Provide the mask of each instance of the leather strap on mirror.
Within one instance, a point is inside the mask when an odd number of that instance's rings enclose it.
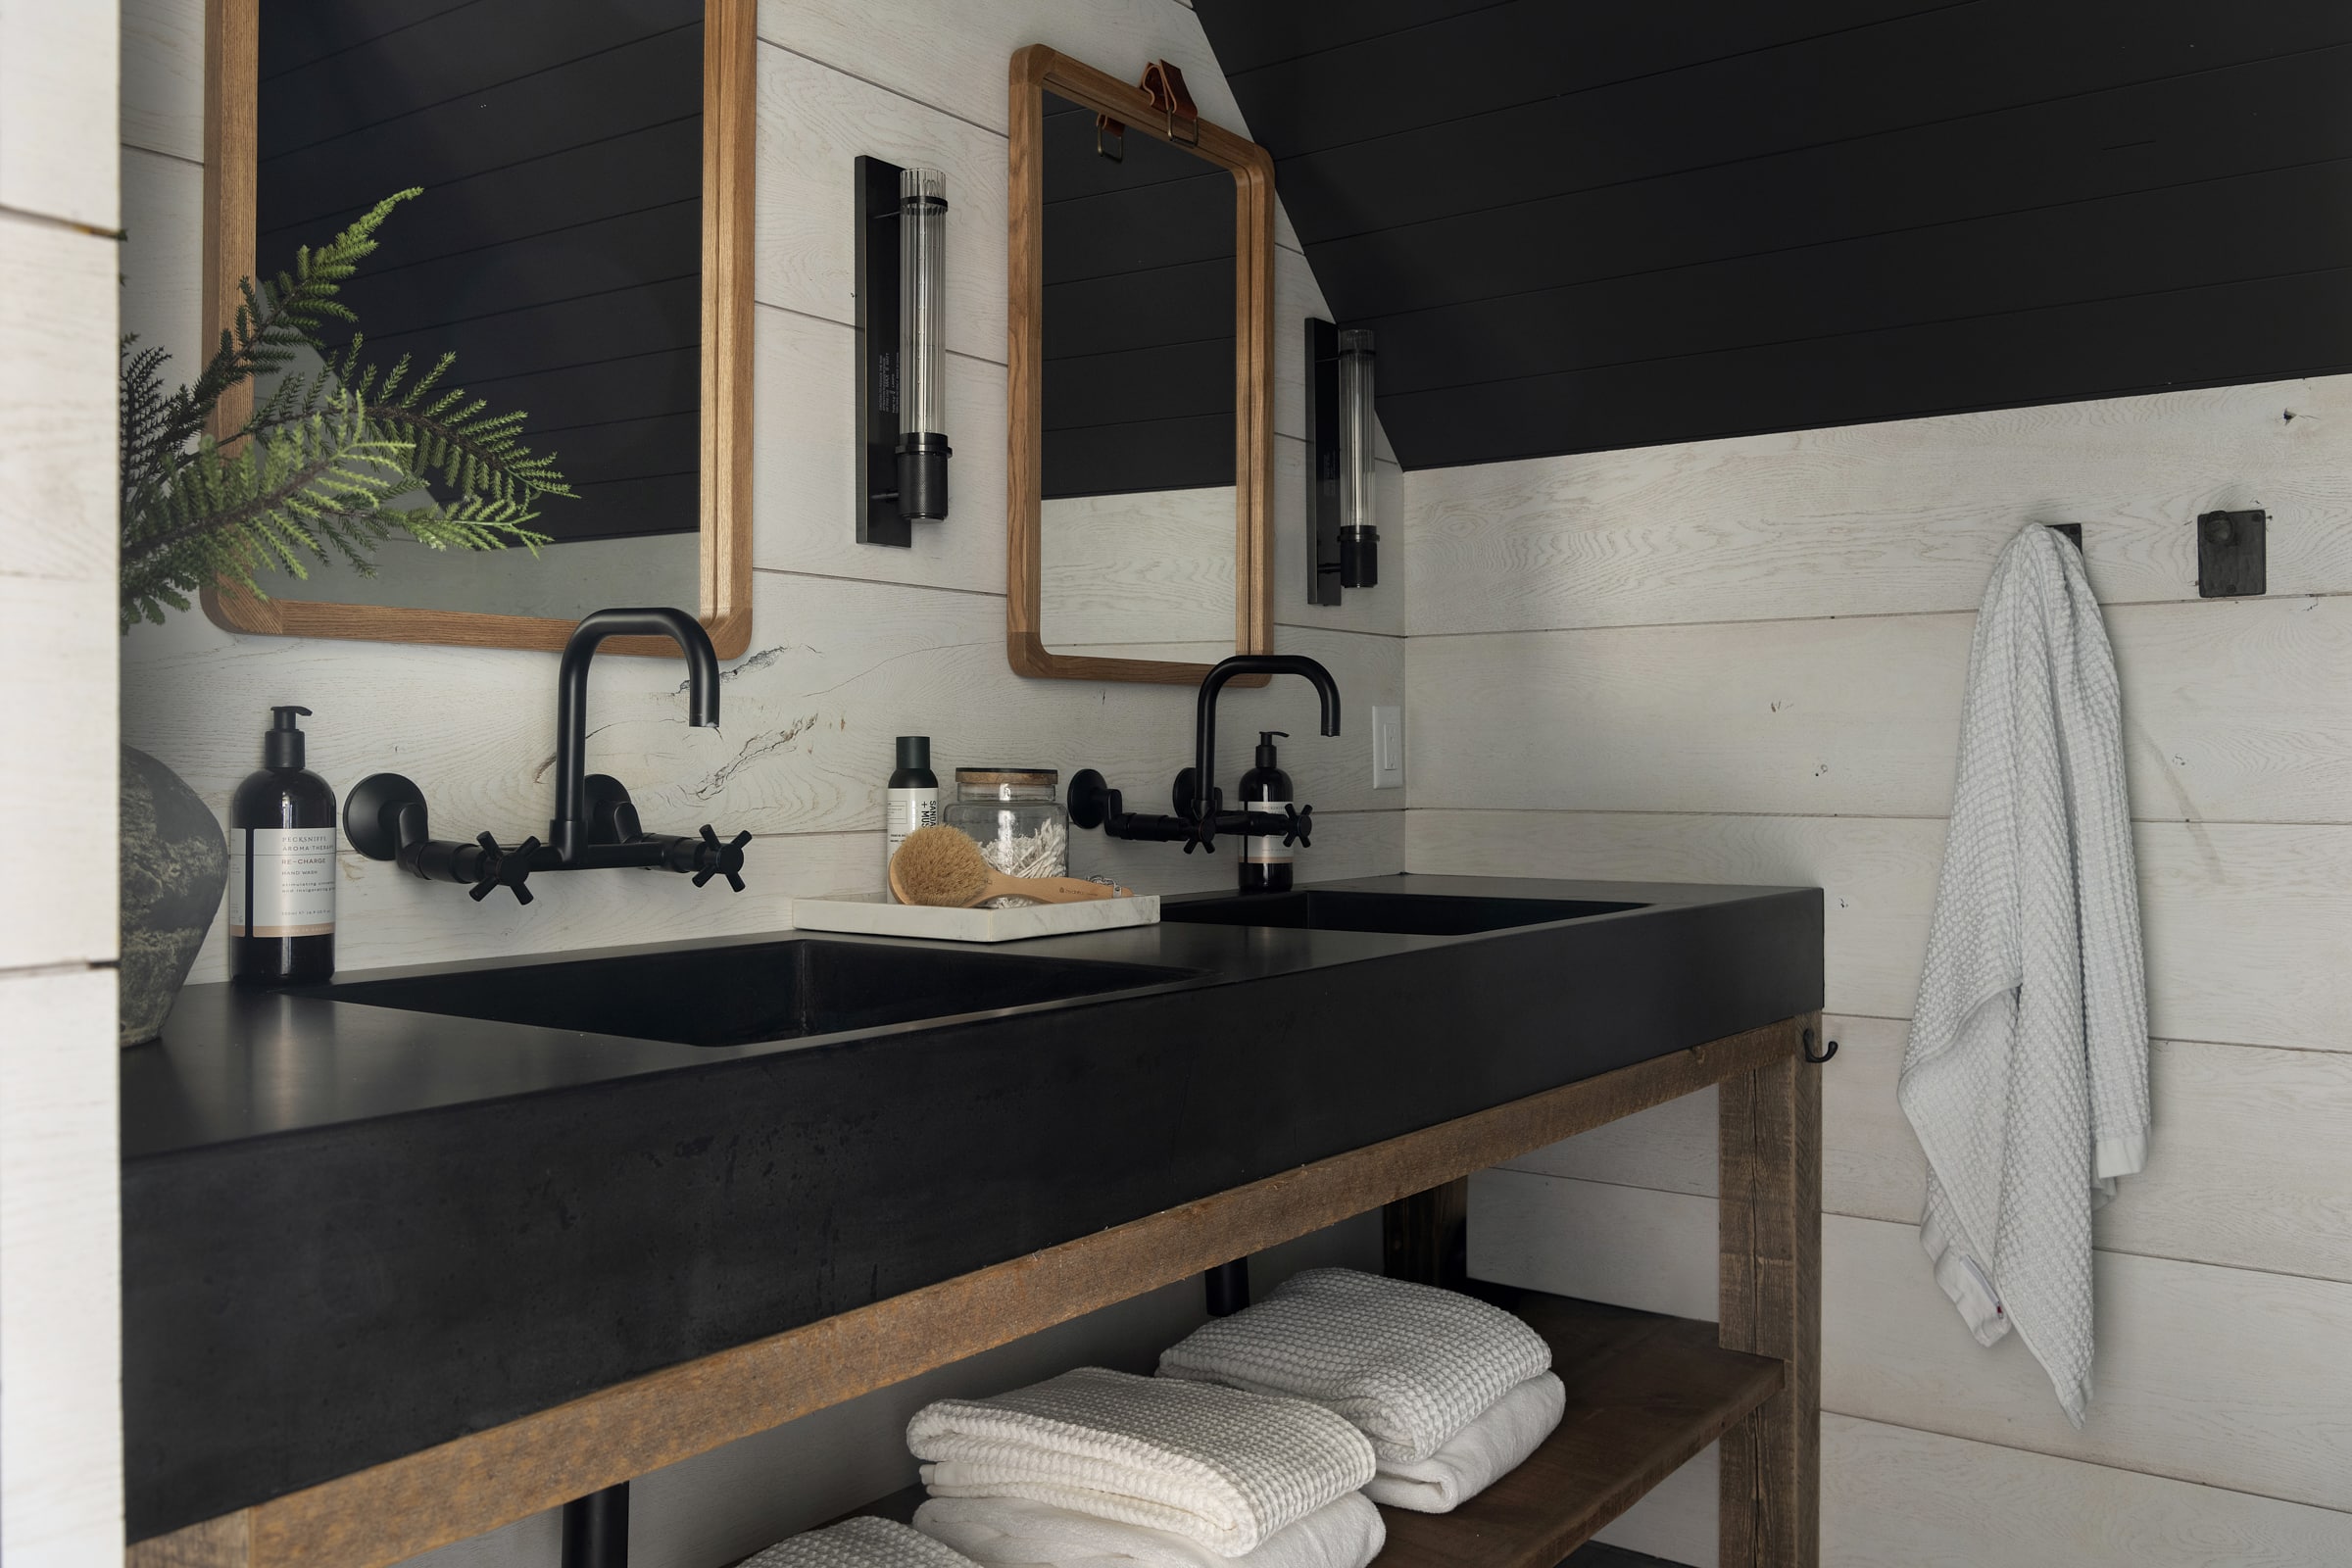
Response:
[[[1149,62],[1139,85],[1152,104],[1165,118],[1167,138],[1176,144],[1198,146],[1200,139],[1200,118],[1180,68],[1164,60]],[[1123,159],[1124,124],[1109,115],[1097,115],[1097,154],[1118,161]]]

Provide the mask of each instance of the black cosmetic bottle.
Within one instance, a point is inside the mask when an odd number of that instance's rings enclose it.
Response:
[[[264,767],[242,781],[231,801],[229,928],[231,977],[242,986],[274,986],[324,981],[333,975],[337,842],[335,795],[326,781],[305,769],[305,736],[295,721],[312,710],[299,707],[273,707],[273,726],[265,735]]]
[[[1239,781],[1242,809],[1282,815],[1292,801],[1292,780],[1277,764],[1276,738],[1288,738],[1287,732],[1261,732],[1252,766]],[[1281,836],[1247,836],[1239,862],[1239,886],[1242,893],[1286,892],[1293,888],[1293,851]]]

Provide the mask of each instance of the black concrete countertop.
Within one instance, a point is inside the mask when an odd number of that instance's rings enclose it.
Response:
[[[1644,907],[1553,925],[1446,938],[1170,923],[1004,945],[998,951],[1182,970],[1166,984],[956,1017],[746,1046],[685,1046],[210,985],[186,990],[161,1041],[122,1058],[124,1405],[128,1539],[162,1533],[513,1419],[643,1373],[767,1336],[1390,1137],[1822,1006],[1822,907],[1819,890],[1402,876],[1323,885],[1349,890],[1620,902]],[[590,956],[570,953],[342,978],[514,968]],[[809,932],[808,941],[899,944]]]

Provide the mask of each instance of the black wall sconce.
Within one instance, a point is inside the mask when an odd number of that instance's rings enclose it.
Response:
[[[860,543],[909,547],[913,522],[945,519],[949,511],[948,460],[953,453],[944,430],[944,255],[947,203],[943,173],[860,156],[855,160],[857,413],[863,497],[857,534]]]
[[[1306,318],[1306,423],[1309,442],[1308,488],[1309,605],[1338,606],[1345,588],[1370,588],[1379,582],[1373,396],[1374,334],[1368,329],[1338,329],[1331,321]]]

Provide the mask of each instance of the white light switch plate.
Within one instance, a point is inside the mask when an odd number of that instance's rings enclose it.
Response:
[[[1404,784],[1404,758],[1402,736],[1401,706],[1372,706],[1373,759],[1373,789],[1402,788]]]

